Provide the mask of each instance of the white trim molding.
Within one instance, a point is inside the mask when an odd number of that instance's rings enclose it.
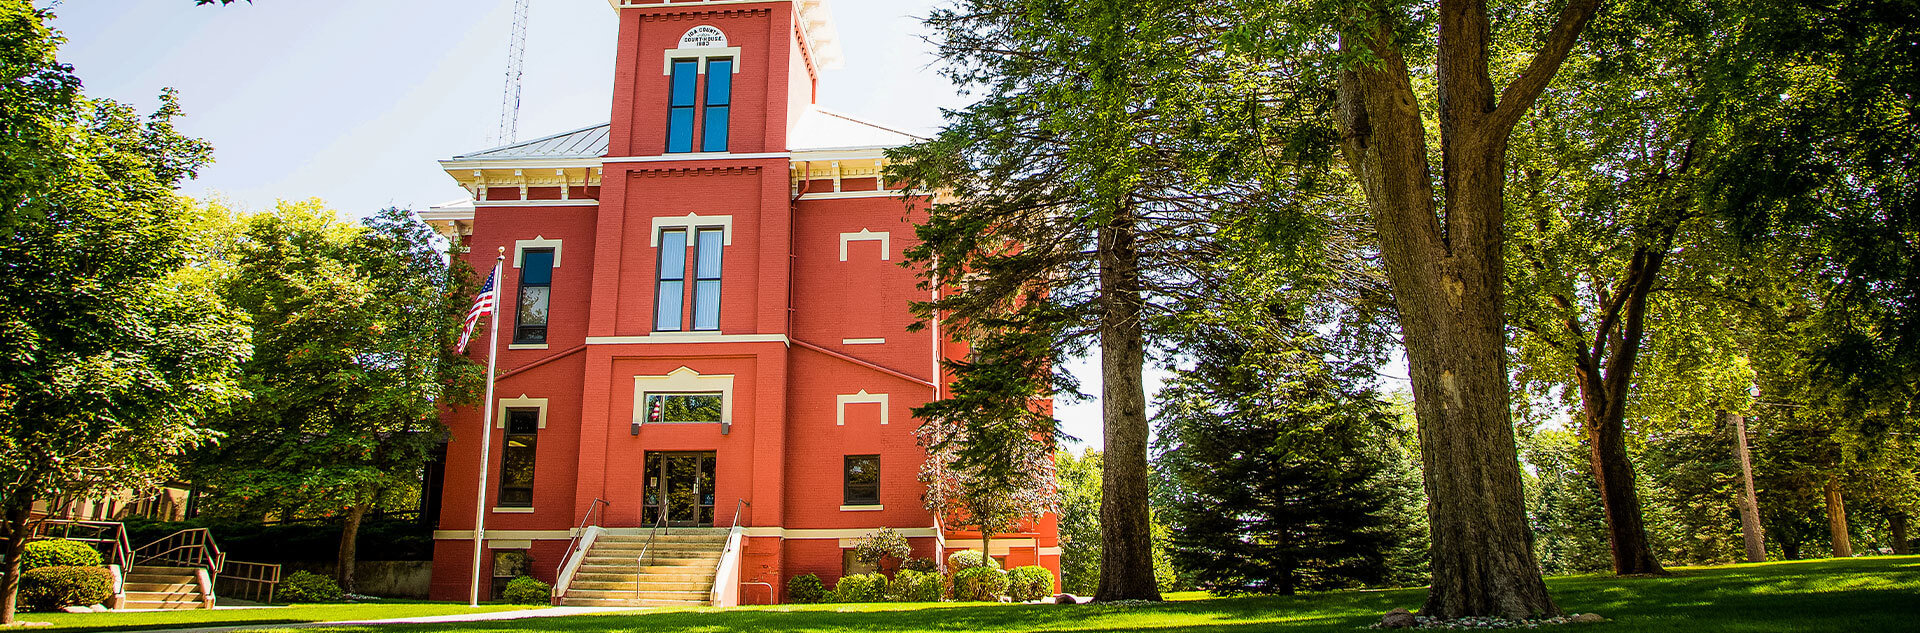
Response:
[[[646,396],[650,393],[706,393],[719,392],[722,396],[722,408],[720,423],[730,426],[733,400],[734,376],[730,374],[714,375],[703,375],[688,367],[683,366],[663,376],[634,376],[635,386],[632,423],[639,426],[646,422]]]
[[[533,540],[529,539],[504,540],[502,539],[488,539],[486,543],[488,549],[493,550],[523,550],[532,548]]]
[[[576,536],[576,530],[487,530],[488,542],[492,542],[496,539],[517,540],[567,540]],[[432,537],[437,540],[458,540],[471,541],[474,536],[473,530],[436,530],[432,533]]]
[[[542,235],[530,240],[516,240],[515,243],[513,267],[517,269],[522,267],[525,250],[530,249],[549,248],[553,249],[553,268],[561,268],[562,252],[562,240],[555,239],[549,240]]]
[[[742,64],[742,53],[740,47],[706,47],[702,48],[678,48],[665,50],[663,76],[672,76],[672,64],[677,61],[696,61],[697,74],[707,74],[708,60],[712,58],[729,58],[733,61],[732,74],[740,74]]]
[[[856,539],[865,537],[872,532],[874,528],[828,529],[790,529],[774,526],[745,528],[745,536],[759,538],[776,537],[790,539]],[[933,527],[925,528],[896,528],[895,531],[905,538],[935,538],[939,536]],[[644,536],[644,528],[637,532]]]
[[[886,344],[886,338],[849,338],[841,340],[843,345],[867,345]]]
[[[855,394],[836,395],[836,407],[837,425],[844,426],[846,406],[850,404],[880,404],[880,415],[879,424],[888,425],[888,414],[889,394],[870,394],[864,389]]]
[[[1045,556],[1051,555],[1054,556],[1058,556],[1062,555],[1062,548],[1058,547],[1040,547],[1038,550],[1038,555]]]
[[[848,261],[848,247],[850,241],[879,241],[881,248],[881,261],[890,261],[891,244],[889,231],[875,232],[864,227],[861,231],[853,233],[839,233],[839,249],[840,261],[844,262]]]
[[[873,504],[869,505],[844,505],[840,506],[840,511],[847,512],[857,512],[880,511],[885,509],[884,505],[878,504]]]
[[[651,335],[631,336],[587,337],[584,342],[589,345],[712,343],[779,343],[785,345],[791,345],[788,337],[781,334],[739,334],[735,335],[696,333],[657,333]]]
[[[493,513],[502,514],[530,514],[535,512],[534,508],[530,507],[495,507],[491,509]]]
[[[696,152],[688,152],[650,156],[609,157],[602,160],[608,164],[628,163],[648,163],[705,160],[736,160],[759,159],[791,159],[792,154],[784,152],[762,153],[697,152]]]
[[[991,550],[987,553],[992,556],[1001,556],[1010,554],[1013,549],[1037,549],[1037,540],[1030,538],[1013,538],[1001,539],[997,538],[990,541]],[[967,541],[952,541],[944,548],[950,551],[955,550],[979,551],[977,539]],[[968,547],[969,543],[975,547]]]
[[[504,398],[499,400],[496,418],[496,428],[505,429],[507,424],[507,412],[509,408],[538,408],[538,428],[543,429],[547,427],[548,398],[529,398],[524,392],[519,398]]]
[[[511,350],[545,350],[549,349],[549,345],[545,343],[512,343],[507,348]]]
[[[652,219],[652,234],[650,238],[650,246],[659,248],[661,231],[667,228],[684,228],[690,232],[698,228],[719,226],[723,231],[723,246],[731,246],[733,239],[733,215],[703,216],[691,212],[684,216],[676,216],[656,217]],[[694,244],[690,234],[687,243],[690,249]]]

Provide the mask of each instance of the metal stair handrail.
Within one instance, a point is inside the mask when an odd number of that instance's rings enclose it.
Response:
[[[565,595],[573,577],[577,572],[598,536],[605,531],[599,525],[599,509],[603,506],[610,506],[611,502],[595,497],[572,535],[561,564],[556,571],[556,576],[551,599],[553,604],[558,605]]]
[[[180,531],[154,542],[142,546],[132,552],[135,565],[155,562],[172,563],[177,566],[206,568],[210,576],[216,576],[224,570],[225,555],[218,547],[209,530],[205,528],[193,528]]]
[[[642,592],[641,585],[642,575],[641,570],[658,535],[659,530],[663,528],[667,521],[667,510],[663,507],[658,511],[658,515],[654,524],[650,530],[648,539],[641,552],[636,558],[634,589],[635,596],[638,600]]]
[[[710,592],[709,606],[737,606],[739,577],[738,553],[745,530],[739,523],[740,510],[751,505],[742,498],[737,500],[736,508],[720,558],[716,563],[714,582]],[[734,586],[734,604],[722,604],[723,590],[730,584]]]

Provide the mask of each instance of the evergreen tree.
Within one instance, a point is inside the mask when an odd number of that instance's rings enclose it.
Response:
[[[1226,331],[1194,340],[1187,350],[1195,365],[1172,378],[1161,394],[1158,467],[1168,482],[1170,502],[1164,511],[1172,530],[1172,557],[1199,585],[1217,593],[1279,593],[1386,584],[1407,579],[1406,549],[1417,548],[1419,504],[1417,476],[1407,467],[1399,419],[1355,369],[1337,370],[1302,340],[1237,336]]]

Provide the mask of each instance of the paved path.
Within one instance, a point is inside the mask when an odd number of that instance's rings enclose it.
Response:
[[[151,630],[141,633],[223,633],[245,630],[308,628],[397,624],[421,624],[496,621],[569,616],[604,613],[647,610],[645,607],[550,607],[552,608],[426,616],[385,619],[245,625]]]

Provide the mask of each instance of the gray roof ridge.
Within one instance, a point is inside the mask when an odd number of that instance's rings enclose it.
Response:
[[[857,124],[866,126],[922,141],[929,140],[925,137],[896,129],[887,125],[865,120],[813,104],[811,107],[816,111],[824,115],[830,116]]]

